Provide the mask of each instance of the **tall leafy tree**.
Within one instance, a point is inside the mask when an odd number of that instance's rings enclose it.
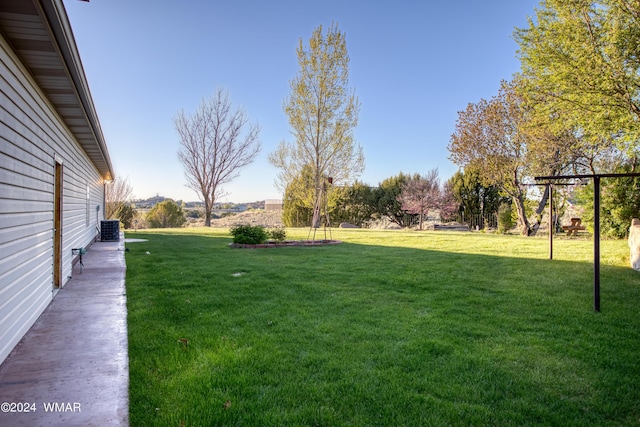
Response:
[[[363,226],[366,222],[370,220],[375,210],[374,190],[369,186],[359,181],[355,181],[354,183],[343,188],[339,188],[339,197],[336,198],[336,204],[335,208],[331,213],[331,220],[336,223],[341,222],[347,222],[359,226]]]
[[[290,82],[291,94],[284,104],[284,110],[287,115],[295,139],[293,143],[282,142],[277,149],[269,155],[270,162],[279,169],[279,188],[284,189],[297,177],[301,176],[303,168],[310,166],[314,189],[314,205],[320,200],[322,187],[328,177],[333,178],[334,183],[342,185],[360,175],[364,168],[364,157],[362,149],[354,140],[353,130],[357,124],[360,105],[354,91],[349,88],[349,58],[347,50],[345,34],[339,30],[337,24],[332,24],[325,34],[321,25],[314,30],[308,46],[304,45],[301,38],[297,50],[299,71],[295,79]]]
[[[240,169],[252,162],[260,150],[259,133],[259,125],[249,123],[246,114],[242,108],[234,109],[226,91],[219,88],[215,95],[208,100],[203,100],[194,114],[188,116],[181,110],[174,119],[175,126],[180,138],[180,147],[178,157],[185,169],[185,175],[188,184],[201,198],[204,203],[205,213],[205,226],[210,226],[211,214],[215,201],[223,194],[222,186],[238,176]]]
[[[511,197],[516,207],[521,228],[521,234],[528,235],[530,227],[525,208],[526,188],[523,184],[527,175],[527,136],[521,98],[516,95],[513,82],[503,82],[498,94],[489,101],[482,99],[476,104],[469,104],[466,110],[459,112],[454,133],[448,146],[451,161],[464,168],[470,168],[478,171],[484,185],[495,185]]]
[[[500,194],[499,188],[493,185],[483,185],[478,171],[469,168],[462,171],[458,171],[449,179],[448,183],[454,198],[458,204],[458,211],[466,221],[472,218],[478,218],[479,225],[484,229],[484,219],[488,216],[497,213],[501,204],[507,201]]]
[[[385,217],[394,223],[401,227],[408,227],[411,223],[413,216],[408,214],[402,208],[402,204],[398,199],[404,184],[413,176],[401,172],[398,175],[387,178],[379,183],[378,187],[374,192],[374,197],[376,201],[376,206],[375,213],[380,217]]]
[[[528,221],[526,207],[526,182],[534,175],[557,175],[575,162],[575,157],[572,151],[573,140],[578,137],[566,130],[555,130],[535,117],[522,95],[523,79],[518,74],[510,82],[503,81],[498,94],[489,101],[482,99],[477,104],[469,104],[466,110],[460,112],[449,146],[451,161],[466,169],[472,169],[478,172],[484,186],[497,186],[502,192],[510,197],[515,207],[523,235],[534,235],[540,225],[543,211],[548,198],[548,189],[545,190],[535,211],[536,216],[533,222]]]
[[[313,178],[312,168],[309,166],[302,168],[301,174],[293,179],[286,187],[283,205],[283,221],[285,226],[300,227],[310,225],[313,217],[315,198],[315,186]],[[331,215],[342,196],[341,189],[325,181],[324,184],[324,196],[323,203],[327,202],[325,207],[323,205],[324,213],[330,213],[330,220],[334,223],[334,219]]]
[[[603,179],[601,185],[600,233],[604,236],[614,238],[623,238],[627,236],[632,218],[640,217],[640,177],[623,177],[612,179]],[[584,207],[583,220],[591,227],[594,219],[593,196],[594,189],[592,181],[577,190],[578,200]],[[637,172],[640,167],[640,161],[635,156],[613,171],[617,173]]]
[[[311,169],[310,166],[302,169],[301,173],[289,182],[284,192],[283,209],[283,222],[286,227],[300,227],[309,225],[313,216],[314,200],[314,187]]]
[[[635,147],[640,136],[640,4],[635,0],[543,0],[536,12],[536,19],[529,19],[528,26],[516,30],[515,37],[520,47],[519,53],[524,78],[523,93],[539,118],[558,129],[570,129],[581,137],[579,141],[587,155],[592,157],[603,151],[603,146],[616,142],[617,148],[624,150]]]

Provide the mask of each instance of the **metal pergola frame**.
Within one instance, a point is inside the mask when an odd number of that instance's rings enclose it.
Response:
[[[600,182],[601,178],[611,178],[634,177],[640,176],[640,173],[610,173],[606,174],[584,174],[568,175],[546,176],[537,176],[533,179],[537,181],[547,181],[545,182],[539,182],[538,185],[545,185],[550,187],[550,198],[551,210],[553,207],[552,186],[556,180],[581,179],[593,179],[594,187],[594,312],[600,312]],[[553,231],[550,227],[550,259],[552,259],[552,237]]]

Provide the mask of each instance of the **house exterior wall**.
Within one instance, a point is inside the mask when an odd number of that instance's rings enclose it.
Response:
[[[73,256],[71,249],[90,245],[96,236],[99,221],[103,219],[104,183],[99,173],[20,61],[4,38],[0,34],[0,364],[52,300],[54,289],[53,276],[54,180],[56,163],[62,164],[62,201],[61,286],[71,277]]]

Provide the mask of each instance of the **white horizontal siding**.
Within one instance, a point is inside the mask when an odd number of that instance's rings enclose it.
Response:
[[[0,320],[2,323],[2,335],[0,335],[0,364],[6,357],[29,329],[52,300],[52,294],[47,282],[50,277],[46,269],[40,268],[29,271],[27,276],[20,280],[22,292],[6,302],[0,309]]]
[[[42,271],[46,272],[50,270],[52,251],[49,242],[46,242],[34,247],[31,251],[24,250],[15,254],[20,257],[28,258],[28,262],[16,263],[14,259],[10,259],[2,260],[0,267],[2,270],[0,277],[0,281],[7,285],[0,288],[0,296],[2,297],[3,304],[9,302],[13,295],[16,295],[20,290],[20,283],[22,279],[32,273],[38,275]],[[46,285],[50,287],[50,279]]]
[[[15,286],[5,286],[0,294],[0,318],[12,325],[19,316],[15,309],[29,303],[29,299],[34,297],[30,293],[36,292],[46,298],[51,299],[52,295],[47,278],[42,276],[47,274],[46,265],[50,263],[51,252],[42,252],[33,257],[28,263],[22,264],[15,269],[2,276],[2,279],[15,284]],[[27,283],[32,286],[20,286],[19,283]]]
[[[48,212],[50,220],[52,219],[53,200],[45,201],[37,201],[25,199],[24,200],[14,199],[2,199],[0,194],[0,215],[5,214],[22,214],[34,212]],[[10,222],[11,218],[10,216],[3,216],[0,222],[4,227],[4,221]]]
[[[49,211],[30,212],[14,213],[11,215],[2,215],[3,221],[1,227],[2,228],[16,227],[24,225],[29,225],[43,222],[47,222],[52,227],[50,208]],[[6,213],[8,212],[0,212],[0,214]]]
[[[52,184],[39,179],[38,175],[45,177],[44,173],[35,173],[31,175],[23,175],[17,172],[18,168],[18,164],[7,165],[16,169],[10,170],[0,167],[0,182],[2,186],[0,189],[4,198],[11,199],[15,199],[14,195],[24,196],[23,193],[26,190],[34,192],[33,196],[35,200],[39,197],[44,200],[50,200],[50,195],[52,192]]]
[[[104,189],[101,177],[71,133],[21,64],[4,39],[0,35],[0,363],[4,360],[14,346],[32,325],[52,299],[53,275],[54,179],[56,159],[62,161],[63,180],[62,257],[62,279],[64,284],[71,275],[73,255],[71,249],[88,246],[96,236],[97,223],[103,216]],[[87,206],[87,185],[91,197]],[[102,207],[96,217],[96,206]]]
[[[23,258],[22,251],[32,251],[44,244],[50,243],[52,231],[49,224],[45,222],[25,226],[5,228],[0,229],[0,242],[3,242],[0,246],[0,265],[17,258]],[[19,260],[14,261],[19,263]]]

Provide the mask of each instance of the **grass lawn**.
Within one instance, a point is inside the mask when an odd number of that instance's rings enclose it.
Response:
[[[576,239],[555,239],[554,260],[549,262],[546,239],[464,233],[354,230],[332,230],[333,238],[344,241],[341,245],[266,249],[231,249],[228,230],[198,228],[127,233],[127,237],[146,238],[148,242],[126,244],[130,374],[130,425],[191,426],[436,426],[440,425],[507,426],[537,425],[578,426],[640,425],[640,273],[629,269],[626,241],[602,242],[601,313],[593,312],[592,241]],[[288,238],[307,238],[307,230],[288,230]]]

